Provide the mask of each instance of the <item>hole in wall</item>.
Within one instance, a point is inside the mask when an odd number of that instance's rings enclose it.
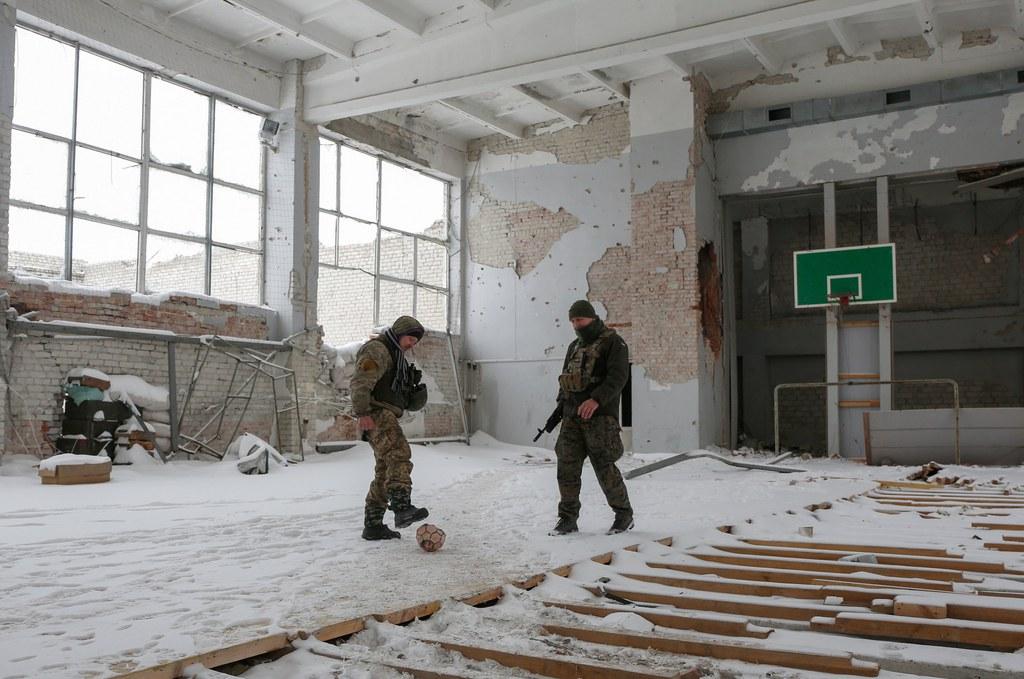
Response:
[[[778,107],[780,108],[768,109],[768,118],[769,122],[789,120],[792,118],[791,107]]]
[[[701,247],[698,253],[697,269],[700,295],[701,327],[703,336],[708,346],[716,358],[720,356],[723,341],[722,292],[722,279],[713,242],[708,242]]]
[[[886,93],[886,105],[893,105],[907,103],[911,101],[911,91],[908,89],[904,90],[891,91]]]

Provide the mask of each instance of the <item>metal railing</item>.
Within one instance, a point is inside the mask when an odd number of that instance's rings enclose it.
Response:
[[[878,381],[847,380],[832,382],[786,383],[776,385],[774,389],[774,409],[775,453],[779,454],[781,445],[779,395],[782,389],[835,387],[846,386],[874,386],[902,384],[946,384],[952,386],[953,396],[954,424],[954,464],[960,464],[960,404],[958,383],[954,379],[937,378],[935,379],[909,379]]]

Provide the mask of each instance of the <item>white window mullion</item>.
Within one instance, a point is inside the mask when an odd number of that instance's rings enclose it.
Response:
[[[205,278],[204,291],[206,295],[211,295],[212,285],[212,235],[213,201],[214,153],[215,115],[215,107],[216,101],[214,97],[209,97],[208,122],[207,171],[206,189],[205,260],[204,274]]]
[[[74,84],[73,91],[71,139],[68,153],[66,214],[64,280],[72,280],[73,266],[73,226],[74,204],[74,186],[76,147],[78,115],[79,77],[80,47],[75,44]]]
[[[146,261],[148,226],[149,173],[150,165],[151,109],[152,100],[151,95],[152,78],[150,72],[144,72],[143,100],[142,141],[142,152],[140,181],[139,224],[140,234],[138,240],[137,279],[136,286],[139,293],[146,293]]]

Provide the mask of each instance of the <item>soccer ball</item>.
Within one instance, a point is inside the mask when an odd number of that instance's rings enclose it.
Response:
[[[416,538],[419,545],[425,552],[434,552],[441,549],[445,541],[445,532],[441,529],[433,524],[425,523],[418,527],[416,533]]]

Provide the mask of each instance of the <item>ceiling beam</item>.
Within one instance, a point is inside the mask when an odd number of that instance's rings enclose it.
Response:
[[[664,55],[664,62],[670,71],[684,78],[688,78],[692,76],[692,72],[693,64],[688,60],[684,54],[678,53]]]
[[[333,56],[347,60],[351,59],[353,43],[345,38],[335,35],[319,26],[303,25],[301,15],[271,0],[230,0],[230,3],[244,11],[248,14],[273,26],[281,32],[291,35]]]
[[[479,6],[483,8],[487,11],[493,11],[498,0],[473,0],[473,4]]]
[[[338,11],[344,3],[344,0],[333,0],[319,8],[301,16],[300,21],[302,24],[306,24],[318,21]]]
[[[743,38],[756,37],[872,12],[912,5],[919,0],[802,0],[783,7],[677,29],[654,32],[630,40],[579,41],[570,45],[539,38],[552,21],[570,21],[573,5],[563,5],[557,10],[514,23],[490,22],[486,44],[514,44],[519,51],[481,49],[479,40],[471,40],[472,35],[461,35],[457,42],[418,44],[419,58],[396,69],[394,60],[360,62],[347,66],[329,63],[306,75],[307,120],[318,122],[443,99],[459,97],[601,69],[673,53],[707,49],[731,43],[740,45]],[[613,9],[614,0],[591,0],[600,9]],[[629,13],[621,17],[624,32],[631,29]],[[616,85],[617,96],[624,99],[629,93]],[[588,13],[577,13],[578,21],[587,22]],[[586,34],[579,25],[579,36]]]
[[[933,0],[918,0],[914,5],[915,14],[921,27],[921,30],[925,40],[934,51],[940,48],[940,40],[939,29]]]
[[[395,6],[387,0],[354,0],[359,4],[395,25],[407,34],[418,37],[422,34],[427,17],[417,15],[401,7]]]
[[[600,87],[605,89],[622,101],[629,102],[629,91],[627,86],[622,83],[615,83],[602,73],[595,70],[583,70],[579,73]]]
[[[582,113],[574,111],[571,107],[564,104],[556,100],[543,96],[530,87],[525,85],[518,85],[512,88],[528,99],[539,105],[566,122],[573,124],[580,124],[583,118]]]
[[[762,38],[754,37],[746,37],[741,40],[745,46],[761,65],[769,74],[777,73],[781,68],[781,61],[767,46]]]
[[[169,12],[168,11],[167,18],[173,18],[190,11],[206,3],[209,0],[188,0],[176,9]]]
[[[457,101],[448,99],[437,102],[469,119],[493,131],[515,139],[522,139],[525,134],[524,127],[498,120],[493,114],[482,107],[467,101]]]
[[[842,19],[833,19],[826,22],[828,27],[839,44],[847,56],[854,56],[860,51],[861,45],[852,32],[846,21]]]
[[[232,46],[236,49],[241,49],[255,43],[277,35],[281,31],[276,27],[267,27],[240,39]]]

